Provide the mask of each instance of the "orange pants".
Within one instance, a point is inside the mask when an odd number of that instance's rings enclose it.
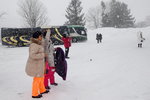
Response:
[[[33,78],[32,89],[32,96],[37,96],[41,93],[45,92],[46,90],[44,84],[44,77],[35,77]]]

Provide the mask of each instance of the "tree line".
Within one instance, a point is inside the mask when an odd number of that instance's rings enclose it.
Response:
[[[66,13],[65,16],[67,20],[66,21],[64,24],[65,25],[87,25],[90,27],[96,28],[103,27],[107,27],[124,28],[135,27],[135,17],[131,14],[131,10],[127,7],[129,6],[123,2],[122,2],[115,0],[111,0],[108,2],[101,1],[95,8],[90,8],[87,14],[85,15],[82,10],[83,10],[82,3],[80,0],[71,0],[71,1],[66,9]],[[23,0],[18,4],[20,8],[19,13],[24,20],[26,28],[27,27],[32,27],[32,28],[36,27],[40,27],[44,25],[47,25],[48,20],[47,11],[45,7],[40,0]],[[4,15],[4,13],[2,13],[1,12],[0,17]]]
[[[100,5],[92,10],[93,11],[91,15],[91,10],[88,14],[87,20],[88,20],[92,21],[89,23],[92,24],[94,28],[103,27],[108,27],[123,28],[134,27],[135,22],[135,18],[133,17],[129,8],[128,9],[128,5],[122,2],[114,0],[109,1],[111,2],[107,2],[101,1]],[[95,23],[92,23],[93,22]]]

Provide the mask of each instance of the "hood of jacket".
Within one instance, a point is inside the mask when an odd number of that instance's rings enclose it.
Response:
[[[32,38],[30,39],[31,43],[35,43],[39,45],[43,44],[41,43],[43,42],[39,40],[34,38]]]

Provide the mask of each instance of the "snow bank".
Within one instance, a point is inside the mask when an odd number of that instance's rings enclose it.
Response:
[[[70,49],[69,55],[71,59],[67,59],[68,65],[68,70],[67,79],[68,80],[64,81],[55,73],[56,78],[56,82],[58,82],[58,87],[51,86],[50,93],[43,95],[43,98],[40,100],[102,100],[150,100],[150,80],[148,76],[150,76],[150,52],[149,54],[150,48],[150,36],[149,31],[150,33],[150,27],[145,28],[131,28],[125,29],[105,28],[101,28],[94,30],[88,30],[88,41],[83,43],[74,43]],[[32,100],[31,95],[31,90],[32,78],[28,77],[25,73],[25,69],[26,61],[28,57],[28,47],[16,48],[8,48],[0,45],[0,77],[1,75],[0,82],[0,98],[3,100],[10,100],[10,98],[13,100]],[[136,34],[139,30],[143,32],[143,36],[147,39],[143,44],[143,48],[137,48],[137,36]],[[97,44],[96,39],[96,33],[102,33],[103,37],[102,43]],[[62,45],[60,47],[64,48]]]

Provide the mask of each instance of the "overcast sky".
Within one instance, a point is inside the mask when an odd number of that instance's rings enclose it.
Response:
[[[7,14],[1,19],[0,20],[0,27],[18,27],[23,26],[21,18],[17,11],[18,11],[19,8],[17,4],[17,3],[22,0],[0,0],[0,12],[6,12]],[[60,25],[64,24],[65,20],[66,20],[65,15],[66,12],[65,11],[69,4],[71,0],[41,0],[47,9],[47,14],[50,20],[50,25]],[[131,14],[135,17],[137,22],[144,20],[146,16],[150,15],[150,0],[118,0],[123,2],[127,4],[128,4],[128,8],[131,10]],[[83,12],[85,13],[87,12],[89,8],[96,6],[101,3],[99,2],[102,0],[81,0],[82,2]],[[111,1],[109,0],[103,0],[104,2],[107,1]]]

